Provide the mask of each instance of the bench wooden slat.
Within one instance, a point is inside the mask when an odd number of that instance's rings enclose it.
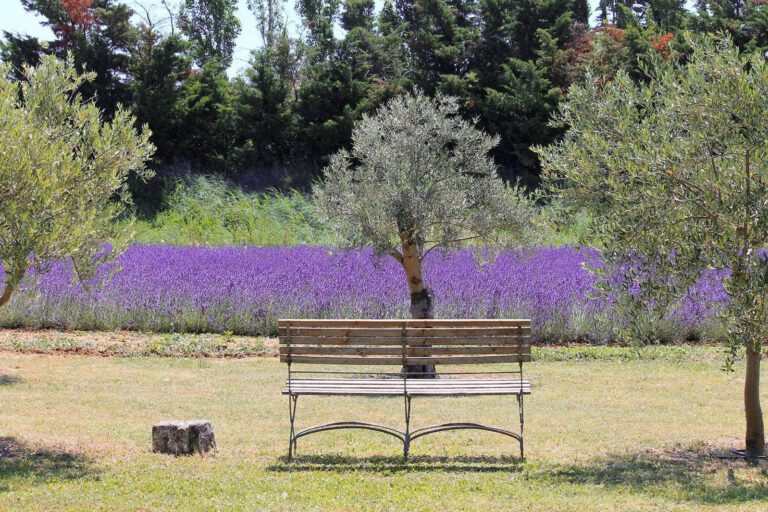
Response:
[[[391,391],[401,393],[419,390],[423,391],[430,390],[449,392],[452,391],[471,390],[486,389],[516,389],[529,388],[529,385],[496,385],[492,386],[486,385],[470,385],[439,387],[415,386],[383,386],[381,387],[369,386],[306,386],[291,384],[291,391],[298,393],[307,390],[321,389],[327,391],[343,391],[347,390],[376,391]],[[288,390],[287,385],[284,389]]]
[[[415,386],[411,385],[405,386],[401,385],[399,386],[343,386],[339,385],[335,386],[331,385],[325,386],[317,385],[313,386],[309,386],[292,383],[291,390],[299,393],[301,390],[320,389],[333,391],[334,390],[358,390],[358,389],[371,391],[380,390],[390,391],[391,390],[402,392],[405,390],[411,391],[418,390],[441,390],[445,391],[458,390],[491,389],[523,388],[529,386],[520,384],[510,385],[471,385],[449,386]]]
[[[375,384],[399,384],[405,381],[413,382],[419,385],[429,385],[433,384],[442,385],[456,385],[464,383],[483,383],[487,382],[510,383],[522,382],[526,380],[516,376],[504,378],[484,378],[471,376],[467,377],[463,375],[459,378],[421,379],[405,379],[399,376],[390,378],[375,377],[363,378],[358,378],[354,377],[348,378],[293,378],[292,382],[306,383],[309,384],[315,383],[364,384],[368,383]]]
[[[291,386],[291,390],[295,391],[312,389],[335,390],[353,390],[362,389],[370,391],[373,390],[391,390],[403,392],[406,389],[410,391],[417,390],[444,390],[446,391],[468,389],[466,390],[479,389],[497,389],[520,388],[531,387],[527,384],[509,384],[489,385],[491,384],[482,385],[478,384],[474,385],[440,386],[417,386],[413,385],[403,386],[404,385],[396,386],[349,386],[315,385],[311,386],[298,384],[292,382]],[[289,389],[286,385],[285,389]]]
[[[487,325],[508,327],[515,326],[531,326],[531,319],[280,319],[277,326],[281,328],[289,326],[294,327],[396,327],[404,326],[419,327],[445,326],[450,327],[474,327]]]
[[[478,396],[503,395],[511,396],[520,395],[530,395],[532,392],[523,390],[519,392],[513,391],[484,391],[473,393],[466,392],[460,393],[432,393],[427,391],[423,392],[408,393],[409,396],[434,397],[440,397],[444,396],[453,397]],[[301,395],[332,396],[393,396],[402,397],[403,393],[383,393],[379,394],[363,393],[352,391],[341,393],[326,393],[321,391],[316,392],[309,391]],[[282,393],[286,395],[289,393]]]
[[[447,327],[425,328],[420,327],[412,328],[349,328],[335,327],[331,328],[317,327],[298,327],[290,329],[291,338],[300,336],[311,337],[362,337],[385,338],[420,337],[461,337],[484,336],[513,336],[530,333],[530,327],[483,327],[475,326],[473,327]],[[282,327],[279,331],[279,337],[287,338],[288,330]]]
[[[330,395],[387,395],[391,396],[407,394],[412,395],[453,396],[489,394],[529,394],[531,390],[530,382],[526,379],[520,380],[504,381],[495,379],[482,381],[458,379],[434,380],[420,380],[396,381],[385,379],[368,379],[365,386],[355,381],[363,379],[354,379],[327,381],[321,379],[311,380],[291,380],[290,392],[288,385],[284,388],[283,393]]]
[[[495,378],[464,378],[418,379],[386,378],[376,377],[374,378],[341,378],[337,379],[331,378],[293,378],[290,382],[303,384],[324,383],[322,384],[361,385],[369,384],[376,385],[398,385],[402,386],[403,382],[408,381],[409,385],[429,385],[434,384],[443,386],[456,385],[460,385],[466,383],[484,383],[491,382],[503,384],[510,384],[522,382],[527,382],[527,379],[521,379],[516,377],[507,379]]]
[[[412,357],[428,357],[434,355],[478,355],[531,354],[531,345],[517,345],[515,346],[463,346],[414,348],[410,347],[405,349],[406,355]],[[377,356],[381,355],[402,356],[403,351],[402,347],[374,347],[368,346],[348,347],[306,346],[279,346],[280,355],[320,355],[327,356],[340,355]]]
[[[509,391],[530,390],[531,386],[472,386],[449,388],[422,388],[418,387],[398,388],[380,388],[330,387],[326,388],[320,387],[311,387],[291,386],[291,389],[284,388],[284,392],[289,391],[294,394],[303,394],[309,392],[321,392],[329,394],[335,394],[348,392],[363,393],[385,393],[402,395],[408,393],[428,392],[449,394],[453,393],[491,391]]]
[[[381,389],[385,390],[390,389],[403,391],[405,389],[411,390],[420,389],[450,390],[469,389],[492,388],[515,388],[526,387],[526,385],[514,384],[484,385],[477,384],[475,385],[439,386],[415,386],[411,385],[405,386],[402,385],[398,386],[343,386],[339,385],[335,386],[329,385],[325,386],[317,385],[311,386],[292,383],[291,387],[293,390],[302,389],[313,389],[317,388],[326,389],[337,389],[341,390],[348,389],[361,389],[374,390]]]
[[[530,354],[516,355],[485,355],[448,357],[450,356],[424,357],[405,357],[405,365],[429,365],[507,363],[527,362],[531,360]],[[316,356],[304,355],[296,356],[290,355],[290,362],[294,363],[340,365],[348,364],[359,365],[400,365],[404,362],[402,357],[366,357],[344,356]],[[280,362],[289,362],[289,357],[285,355],[280,355]]]
[[[404,320],[326,320],[286,320],[280,322],[280,345],[279,350],[282,362],[318,364],[367,365],[423,365],[507,363],[530,361],[530,320],[475,320],[447,321],[423,320],[416,321]]]
[[[531,335],[519,335],[520,336],[466,337],[407,337],[405,341],[408,346],[463,345],[484,345],[495,346],[516,345],[529,343]],[[362,345],[375,345],[402,346],[403,342],[402,338],[349,337],[325,337],[291,336],[290,341],[287,336],[279,337],[279,342],[282,346],[319,345],[353,346]]]

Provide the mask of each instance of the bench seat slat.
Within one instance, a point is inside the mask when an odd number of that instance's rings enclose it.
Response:
[[[318,386],[298,386],[292,384],[291,388],[294,393],[300,393],[307,390],[342,391],[349,390],[374,393],[379,392],[393,392],[402,394],[405,390],[412,391],[419,391],[433,390],[443,392],[470,390],[525,388],[527,386],[515,385],[499,385],[495,386],[485,385],[469,385],[445,387],[392,386],[379,387],[371,386],[328,386],[324,387]],[[286,386],[285,390],[289,389]]]
[[[450,396],[496,394],[529,394],[531,390],[530,382],[526,379],[506,380],[487,380],[483,381],[460,379],[430,380],[415,380],[411,379],[406,382],[392,379],[366,379],[366,385],[356,382],[365,379],[353,379],[329,381],[321,379],[292,379],[290,387],[290,392],[287,382],[282,394],[353,395],[403,395],[406,391],[410,395],[433,396]]]
[[[480,395],[528,395],[532,393],[526,389],[520,390],[500,389],[498,390],[472,390],[450,391],[437,391],[421,390],[409,391],[406,395],[413,396],[441,396],[454,397]],[[366,392],[363,390],[331,391],[317,390],[312,390],[294,394],[309,395],[336,396],[397,396],[401,397],[405,395],[402,390],[398,391],[386,391]],[[285,396],[290,393],[284,392]]]
[[[530,385],[529,379],[514,379],[510,380],[494,379],[481,380],[449,379],[370,379],[363,383],[357,382],[363,379],[349,379],[345,381],[336,380],[332,382],[321,379],[291,379],[291,387],[304,387],[309,388],[313,387],[326,388],[336,387],[341,388],[356,388],[364,386],[381,389],[406,387],[410,389],[425,388],[445,389],[467,387],[517,387]]]
[[[474,379],[470,380],[464,379],[409,379],[406,381],[402,379],[352,379],[332,381],[323,379],[291,379],[291,385],[305,385],[310,386],[319,385],[347,387],[351,386],[396,387],[402,388],[404,385],[428,387],[431,386],[442,387],[480,385],[485,385],[489,383],[493,383],[501,385],[510,385],[520,383],[520,379],[502,380],[504,379]]]
[[[370,377],[372,378],[301,378],[293,378],[291,382],[308,383],[320,382],[325,383],[358,384],[372,383],[375,384],[384,384],[391,383],[400,385],[406,380],[398,376],[394,378]],[[482,383],[491,381],[501,383],[512,383],[521,382],[521,379],[517,377],[507,378],[498,378],[462,377],[460,378],[420,379],[406,379],[410,383],[416,382],[420,385],[428,385],[431,383],[439,383],[439,385],[445,385],[477,382]]]
[[[291,380],[291,384],[311,386],[327,386],[354,387],[362,386],[377,387],[401,387],[405,386],[436,387],[443,388],[461,386],[481,385],[483,386],[491,384],[502,385],[514,385],[527,380],[513,379],[410,379],[406,380],[402,379],[346,379],[336,380],[314,379],[294,379]]]

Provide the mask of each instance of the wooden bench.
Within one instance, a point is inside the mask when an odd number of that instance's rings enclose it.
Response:
[[[280,361],[288,364],[288,379],[282,392],[289,397],[290,438],[288,456],[290,460],[301,437],[324,431],[355,428],[366,429],[391,435],[403,441],[403,454],[407,458],[411,442],[419,437],[443,431],[462,429],[476,429],[499,433],[516,439],[519,443],[521,459],[524,455],[523,431],[524,419],[523,397],[532,391],[529,381],[523,378],[523,363],[531,360],[530,320],[279,320],[279,341]],[[482,395],[511,395],[517,397],[520,426],[519,432],[473,423],[448,423],[411,430],[411,401],[413,397],[448,397]],[[403,397],[405,406],[405,430],[401,431],[391,427],[355,421],[344,421],[310,427],[297,432],[295,426],[297,400],[300,395]],[[403,371],[404,366],[438,365],[439,378],[415,378],[428,376]],[[444,365],[482,365],[473,372],[463,368],[454,372],[439,370]],[[315,369],[296,369],[296,365],[345,365],[345,368]],[[492,371],[485,365],[498,363],[514,364],[512,368]],[[376,366],[372,369],[349,370],[347,365]],[[397,367],[389,371],[379,371],[382,366]]]

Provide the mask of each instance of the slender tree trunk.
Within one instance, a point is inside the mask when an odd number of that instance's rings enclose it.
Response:
[[[748,347],[746,354],[746,372],[744,392],[744,398],[746,422],[746,451],[748,456],[755,457],[765,455],[765,440],[763,416],[760,403],[760,373],[761,351],[757,350],[752,347]]]
[[[0,296],[0,307],[4,306],[10,299],[15,290],[18,283],[23,277],[25,272],[22,271],[10,277],[6,273],[6,280],[3,292]]]
[[[402,264],[406,274],[411,303],[410,310],[412,319],[433,319],[433,303],[431,293],[424,283],[422,273],[421,260],[417,244],[407,237],[403,237],[402,246]],[[435,365],[410,365],[405,367],[404,371],[414,378],[436,378]]]
[[[13,285],[9,283],[6,283],[3,293],[0,296],[0,307],[6,304],[10,299],[15,289]]]
[[[16,272],[11,274],[5,274],[5,288],[3,289],[3,293],[0,297],[0,307],[5,306],[11,298],[11,296],[16,290],[16,288],[26,272],[24,269],[20,272]]]

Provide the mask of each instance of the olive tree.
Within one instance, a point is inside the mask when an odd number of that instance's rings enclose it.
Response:
[[[586,208],[594,213],[591,228],[594,242],[603,248],[602,282],[614,280],[610,288],[620,309],[642,301],[647,312],[676,303],[705,272],[718,271],[725,276],[723,285],[730,299],[721,314],[727,328],[729,348],[728,369],[737,355],[746,354],[744,401],[746,420],[746,452],[752,457],[765,453],[763,418],[759,398],[759,373],[764,340],[768,334],[768,202],[768,66],[761,54],[740,54],[729,39],[691,40],[692,52],[685,64],[671,65],[658,64],[647,83],[637,83],[621,72],[610,84],[598,85],[591,81],[570,90],[569,98],[560,108],[555,123],[569,128],[562,141],[540,149],[546,187],[573,208]],[[623,315],[629,325],[648,320],[648,315]]]
[[[433,318],[433,300],[421,269],[425,258],[435,248],[454,249],[468,243],[499,246],[526,241],[533,216],[532,206],[518,187],[504,185],[488,152],[499,142],[459,116],[456,99],[439,95],[434,101],[417,91],[416,95],[397,96],[373,115],[364,117],[353,129],[351,151],[343,150],[334,155],[325,170],[325,181],[313,190],[321,215],[332,221],[342,239],[351,247],[372,246],[377,255],[390,255],[402,266],[409,291],[412,317],[418,319]],[[432,374],[434,369],[416,368],[412,370]]]
[[[15,82],[8,78],[11,70],[6,66],[0,67],[0,220],[0,258],[5,274],[0,306],[7,303],[23,278],[32,269],[37,277],[46,272],[55,260],[70,259],[77,276],[83,281],[93,277],[98,264],[115,260],[131,227],[129,222],[114,223],[123,213],[130,198],[125,181],[131,171],[142,177],[150,176],[143,163],[153,154],[148,131],[137,135],[133,117],[123,110],[118,110],[113,120],[104,123],[98,108],[91,102],[84,102],[77,92],[81,85],[95,77],[90,74],[78,76],[70,59],[66,62],[49,55],[37,68],[24,68],[24,82]]]

